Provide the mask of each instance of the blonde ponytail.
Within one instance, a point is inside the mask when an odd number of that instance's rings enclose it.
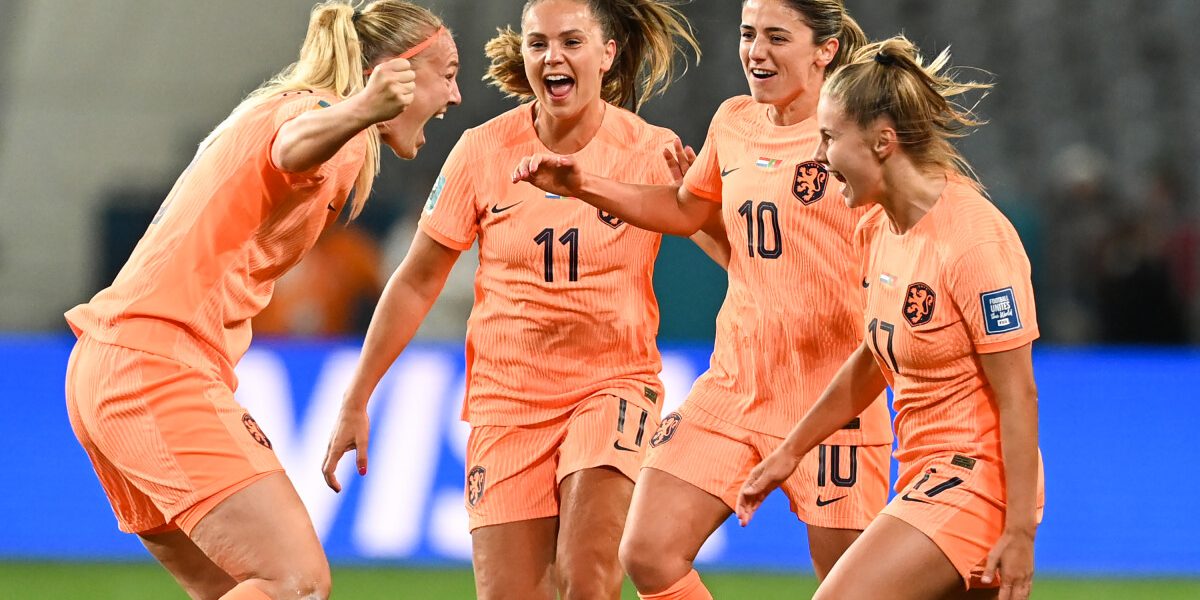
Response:
[[[953,139],[963,137],[986,122],[975,116],[974,110],[956,103],[953,98],[972,91],[985,91],[992,87],[991,83],[960,82],[944,71],[950,57],[946,49],[929,64],[925,64],[916,46],[902,35],[862,47],[826,82],[822,93],[839,101],[848,118],[865,128],[880,117],[888,117],[894,122],[900,145],[918,166],[931,169],[955,170],[978,183],[974,170],[952,143]]]
[[[376,0],[359,11],[348,0],[329,0],[314,7],[310,15],[308,30],[297,61],[288,66],[248,95],[221,124],[214,129],[199,146],[201,152],[239,117],[246,112],[283,93],[299,90],[327,91],[342,100],[362,90],[365,84],[364,71],[377,62],[400,54],[424,40],[444,25],[441,19],[425,8],[402,0]],[[349,219],[353,219],[359,215],[372,190],[374,179],[379,170],[380,140],[377,128],[373,126],[366,129],[367,149],[364,164],[356,179]]]

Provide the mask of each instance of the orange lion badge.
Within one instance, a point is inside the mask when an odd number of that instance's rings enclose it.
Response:
[[[815,161],[807,161],[798,165],[797,164],[793,188],[793,194],[803,205],[810,205],[821,199],[825,193],[829,177],[828,172],[824,166]]]
[[[920,282],[912,284],[908,287],[903,311],[906,319],[911,326],[918,326],[928,323],[932,318],[936,304],[936,294],[927,284]]]
[[[475,507],[479,502],[484,494],[485,486],[485,478],[486,470],[480,466],[475,466],[469,472],[467,476],[467,484],[468,502],[471,507]]]
[[[273,449],[273,446],[269,439],[251,415],[248,412],[243,415],[242,420],[243,424],[253,439],[260,444],[269,449]]]
[[[662,420],[659,427],[650,441],[650,447],[657,447],[668,442],[673,436],[681,420],[681,415],[677,412],[673,412]]]

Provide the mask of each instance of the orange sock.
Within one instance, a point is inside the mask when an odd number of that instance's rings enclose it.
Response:
[[[271,597],[261,590],[249,584],[249,582],[243,582],[232,589],[221,597],[220,600],[273,600]]]
[[[703,583],[697,571],[693,569],[686,575],[666,590],[653,594],[638,594],[642,600],[713,600],[712,596]]]

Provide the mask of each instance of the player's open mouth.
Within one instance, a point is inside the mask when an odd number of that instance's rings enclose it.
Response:
[[[837,171],[830,170],[829,173],[833,177],[840,182],[844,184],[846,183],[846,179]]]
[[[758,68],[754,68],[749,71],[753,77],[759,80],[764,80],[769,79],[773,77],[777,74],[776,72]]]
[[[549,75],[544,78],[544,82],[549,96],[554,100],[565,100],[573,90],[575,85],[575,80],[569,76],[556,74],[554,75]]]

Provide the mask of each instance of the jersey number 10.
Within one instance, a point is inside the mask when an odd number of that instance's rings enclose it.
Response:
[[[755,211],[753,200],[748,200],[738,208],[738,214],[743,215],[746,221],[747,243],[748,251],[751,258],[755,256],[756,245],[755,240],[755,225],[757,222],[757,253],[761,258],[770,259],[778,259],[782,253],[781,233],[777,206],[771,202],[761,202]],[[768,213],[773,231],[773,239],[768,247],[766,224]]]

